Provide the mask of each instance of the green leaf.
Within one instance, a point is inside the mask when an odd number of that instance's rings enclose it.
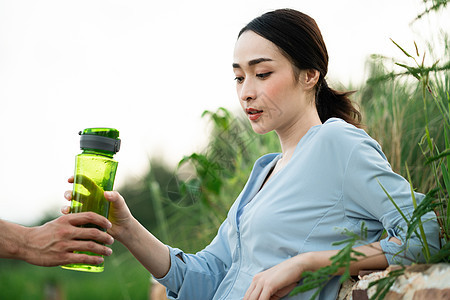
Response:
[[[446,149],[440,153],[438,155],[427,158],[427,160],[426,164],[428,164],[432,162],[440,159],[447,156],[450,156],[450,149],[448,149],[450,148]]]
[[[388,276],[369,283],[369,288],[373,287],[371,286],[376,286],[376,291],[374,295],[369,299],[371,300],[380,299],[384,299],[391,287],[395,282],[398,277],[404,274],[404,268],[400,269],[389,272]]]
[[[432,153],[433,149],[432,141],[431,139],[428,127],[428,125],[426,125],[425,127],[426,135],[429,149]]]
[[[353,249],[356,243],[362,241],[368,229],[362,221],[361,230],[362,234],[361,236],[346,229],[342,233],[351,237],[342,241],[334,242],[333,245],[339,245],[346,244],[338,253],[330,258],[331,264],[321,268],[313,272],[304,272],[302,275],[303,280],[301,285],[295,288],[290,294],[291,296],[303,292],[314,289],[318,289],[310,299],[314,299],[318,295],[320,291],[333,276],[337,273],[339,269],[344,269],[344,273],[342,274],[340,279],[341,283],[350,277],[350,264],[352,261],[356,261],[358,256],[364,256],[366,255]]]
[[[427,207],[422,205],[423,210],[417,213],[418,217],[414,220],[416,225],[415,228],[413,225],[413,232],[418,227],[420,232],[420,236],[418,236],[423,246],[423,252],[425,255],[426,262],[430,259],[431,254],[430,253],[428,242],[423,227],[423,223],[421,219],[421,217],[425,214],[424,211],[429,212],[427,211],[433,205],[433,198]],[[411,196],[413,203],[414,207],[414,211],[413,214],[414,216],[414,212],[418,211],[417,208],[417,203],[411,178],[408,166],[406,162],[405,161],[405,165],[407,173],[408,180],[410,184]],[[409,222],[408,224],[408,230],[410,229]],[[405,239],[408,240],[408,238]]]
[[[417,57],[419,57],[420,56],[419,52],[418,47],[415,41],[414,40],[414,44],[416,52]]]
[[[390,39],[406,56],[412,58],[412,56],[407,52],[399,45],[394,41],[395,40]]]
[[[406,236],[406,240],[409,240],[412,234],[422,223],[421,218],[423,216],[429,212],[434,211],[434,209],[443,204],[435,201],[435,196],[439,189],[440,188],[435,188],[426,194],[425,198],[420,202],[418,206],[414,210],[409,223],[408,221],[408,227]]]
[[[446,263],[450,263],[450,241],[447,241],[447,243],[443,245],[441,249],[434,255],[431,257],[430,262],[431,263],[439,263],[443,262]]]
[[[413,67],[408,66],[404,64],[398,63],[394,63],[397,65],[407,69],[409,74],[413,75],[414,77],[420,81],[421,79],[421,73],[422,73],[421,69],[420,69]]]
[[[390,195],[383,186],[377,178],[377,181],[387,196],[388,198],[395,207],[405,221],[408,222],[408,220],[402,211]]]

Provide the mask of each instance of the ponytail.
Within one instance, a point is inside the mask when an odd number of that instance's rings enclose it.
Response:
[[[357,108],[356,109],[349,97],[349,96],[355,92],[341,92],[330,88],[327,83],[324,77],[318,86],[316,94],[316,107],[320,118],[323,123],[330,118],[335,117],[340,118],[349,123],[357,127],[361,127],[361,115]]]

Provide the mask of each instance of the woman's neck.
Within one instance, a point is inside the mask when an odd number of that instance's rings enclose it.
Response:
[[[318,115],[317,112],[305,115],[300,118],[293,124],[288,128],[284,130],[280,130],[276,132],[279,138],[282,151],[282,156],[283,164],[285,164],[289,161],[293,154],[298,143],[309,130],[311,127],[322,124]]]

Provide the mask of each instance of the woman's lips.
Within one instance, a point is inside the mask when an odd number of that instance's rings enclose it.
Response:
[[[246,111],[247,114],[249,119],[252,121],[254,121],[260,118],[263,113],[263,110],[253,109],[255,108],[247,108]]]

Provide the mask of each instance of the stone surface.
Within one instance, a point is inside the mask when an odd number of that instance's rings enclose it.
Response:
[[[450,264],[436,264],[432,265],[418,264],[406,268],[404,275],[398,277],[385,298],[386,300],[450,300]],[[360,280],[352,287],[352,296],[345,299],[361,300],[370,298],[375,292],[375,287],[368,289],[369,283],[378,279],[388,276],[389,272],[399,267],[392,266],[383,271],[376,272],[360,277]]]

